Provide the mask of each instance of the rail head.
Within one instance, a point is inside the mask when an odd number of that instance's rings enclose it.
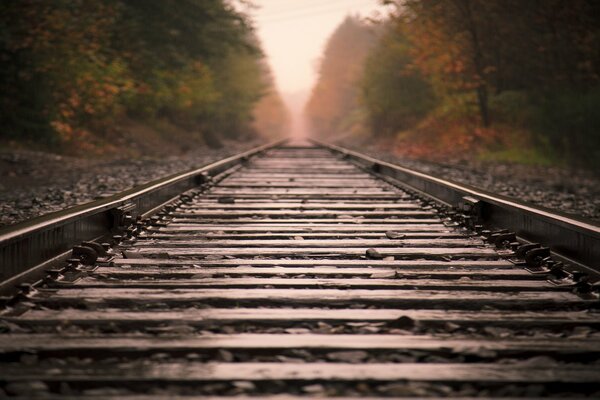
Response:
[[[0,229],[0,291],[17,283],[16,279],[24,274],[29,274],[43,266],[48,261],[60,256],[82,241],[88,241],[109,235],[114,226],[114,211],[126,205],[133,206],[137,215],[141,215],[161,205],[178,195],[195,187],[208,176],[215,176],[256,155],[283,143],[287,139],[281,139],[226,158],[200,168],[159,179],[106,198],[45,215]]]
[[[478,203],[480,221],[486,226],[511,230],[524,240],[541,244],[550,248],[556,255],[577,265],[586,267],[597,272],[600,271],[600,226],[591,221],[574,217],[569,215],[489,192],[472,186],[451,181],[370,157],[361,153],[315,139],[310,139],[315,143],[343,156],[361,166],[371,168],[376,167],[377,173],[395,180],[438,201],[452,207],[461,207],[466,198],[475,199]]]

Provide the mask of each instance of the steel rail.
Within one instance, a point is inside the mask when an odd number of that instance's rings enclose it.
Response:
[[[360,166],[385,177],[391,178],[400,184],[422,193],[434,200],[462,210],[469,203],[477,209],[477,221],[487,227],[512,230],[521,239],[528,242],[539,243],[550,248],[553,255],[591,271],[600,272],[600,227],[591,222],[548,209],[496,194],[468,185],[455,182],[376,159],[352,150],[311,138],[314,143],[327,148]]]
[[[176,174],[149,182],[113,196],[38,217],[7,227],[0,229],[0,292],[30,279],[57,261],[66,259],[72,248],[83,241],[92,241],[109,235],[115,226],[115,212],[122,207],[130,208],[134,218],[157,208],[186,191],[266,150],[277,146],[287,140],[284,139],[269,143],[190,171]]]

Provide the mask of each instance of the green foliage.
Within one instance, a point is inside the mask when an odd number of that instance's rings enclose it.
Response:
[[[562,155],[576,164],[592,167],[600,170],[600,113],[598,113],[598,107],[600,103],[600,86],[583,92],[568,90],[542,94],[535,103],[535,111],[531,118],[531,125],[540,140],[548,141],[552,148],[561,150]]]
[[[253,55],[249,53],[239,53],[229,52],[215,69],[215,75],[219,84],[221,99],[211,111],[211,117],[224,135],[231,137],[244,130],[241,123],[252,119],[253,106],[262,96],[266,88],[262,73],[262,65],[256,61]]]
[[[497,121],[513,126],[531,130],[534,134],[537,149],[543,151],[551,158],[558,158],[577,165],[600,168],[600,115],[597,111],[600,100],[600,87],[597,86],[584,91],[569,89],[555,89],[544,91],[531,92],[525,91],[512,91],[502,93],[491,100],[492,108],[497,116]]]
[[[369,125],[371,130],[382,136],[390,136],[397,132],[408,128],[412,126],[435,107],[435,99],[430,85],[412,65],[412,60],[410,54],[410,45],[405,36],[389,29],[381,39],[366,60],[365,67],[361,83],[362,102],[367,112]]]
[[[490,100],[490,105],[497,121],[511,125],[520,126],[524,126],[531,121],[535,110],[531,101],[531,96],[525,91],[505,91],[494,96]]]

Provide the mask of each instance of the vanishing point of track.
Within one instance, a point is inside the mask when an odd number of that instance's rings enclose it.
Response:
[[[550,396],[600,397],[600,316],[596,278],[588,262],[570,268],[562,257],[540,244],[528,242],[509,230],[490,230],[478,224],[486,215],[479,209],[486,197],[465,196],[461,212],[426,197],[426,193],[385,177],[382,164],[362,165],[352,160],[353,154],[313,144],[291,144],[263,148],[260,153],[244,156],[213,178],[202,175],[201,183],[162,207],[132,217],[127,204],[111,211],[116,219],[111,223],[122,230],[104,246],[86,242],[64,258],[38,272],[36,285],[20,283],[18,291],[6,296],[0,316],[0,394],[25,397],[110,399],[215,398],[234,396],[286,398],[359,397],[378,398],[435,397],[480,397],[542,398]],[[585,250],[582,257],[586,262],[596,253]]]

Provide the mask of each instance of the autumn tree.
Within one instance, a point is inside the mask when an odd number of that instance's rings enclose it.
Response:
[[[551,0],[547,1],[493,0],[404,0],[399,3],[399,10],[394,18],[398,23],[406,26],[414,46],[415,61],[424,73],[430,77],[440,92],[452,95],[462,91],[473,91],[476,95],[482,122],[486,126],[490,124],[489,96],[507,90],[529,90],[560,86],[580,87],[598,82],[599,60],[598,41],[599,7],[597,2],[589,0]]]
[[[250,130],[254,107],[266,90],[262,74],[263,56],[253,30],[245,15],[237,11],[226,0],[110,0],[104,1],[66,0],[23,0],[0,3],[0,103],[6,111],[0,118],[3,127],[0,138],[25,138],[83,145],[94,139],[99,139],[125,116],[144,121],[162,119],[200,136],[222,135],[232,137]]]
[[[476,96],[482,123],[486,126],[490,124],[488,74],[492,70],[483,53],[485,35],[489,29],[488,15],[484,12],[485,2],[478,0],[404,0],[401,4],[396,20],[398,24],[406,25],[404,31],[410,33],[415,62],[425,75],[429,76],[439,95],[452,96],[461,91],[472,91]]]
[[[55,131],[60,139],[71,140],[87,134],[87,129],[77,129],[85,119],[96,122],[108,114],[117,112],[119,105],[115,98],[132,87],[121,61],[110,46],[112,22],[117,11],[114,3],[74,1],[58,1],[50,2],[26,0],[17,2],[3,2],[0,6],[0,51],[3,66],[0,70],[0,100],[5,111],[0,118],[3,128],[1,135],[14,137],[25,136],[35,139],[39,134],[50,139]]]

